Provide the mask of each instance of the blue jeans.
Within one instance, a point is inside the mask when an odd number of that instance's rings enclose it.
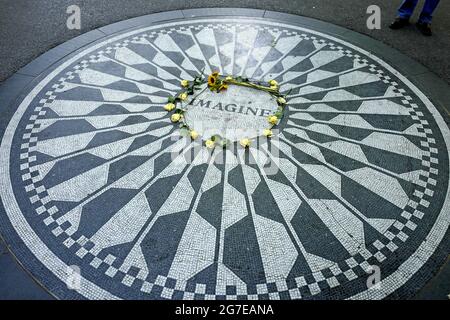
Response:
[[[419,18],[419,23],[431,23],[433,13],[438,4],[439,4],[440,0],[425,0],[425,3]],[[419,0],[404,0],[398,10],[398,16],[403,19],[409,19],[413,12]]]

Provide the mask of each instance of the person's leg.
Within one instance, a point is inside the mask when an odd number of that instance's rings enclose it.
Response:
[[[430,24],[432,19],[433,13],[440,1],[441,0],[426,0],[423,8],[419,18],[419,23],[428,24]]]
[[[409,19],[413,13],[414,10],[418,2],[418,0],[403,0],[403,1],[399,8],[398,9],[397,14],[397,18],[390,24],[389,28],[394,29],[394,30],[402,28],[408,25],[409,25]]]
[[[404,0],[398,9],[397,13],[399,18],[402,19],[408,20],[411,16],[418,2],[418,0]]]
[[[433,13],[439,3],[440,0],[426,0],[424,6],[417,23],[417,27],[423,35],[430,36],[432,35],[432,33],[430,25],[432,18]]]

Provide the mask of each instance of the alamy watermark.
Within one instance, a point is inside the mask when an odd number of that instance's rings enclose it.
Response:
[[[81,30],[81,8],[77,5],[71,5],[67,7],[66,12],[69,16],[67,19],[66,25],[69,30]],[[366,21],[366,25],[369,30],[377,29],[381,29],[381,8],[377,5],[371,5],[367,7],[366,12],[369,16]]]
[[[194,141],[189,137],[182,136],[174,133],[171,137],[172,144],[168,147],[171,155],[172,166],[185,166],[189,164],[199,165],[204,164],[213,163],[217,165],[234,166],[238,164],[242,165],[257,166],[264,171],[265,175],[274,175],[278,172],[280,164],[280,154],[284,148],[289,147],[280,140],[280,135],[279,130],[273,129],[273,136],[269,138],[262,136],[258,136],[258,131],[250,129],[223,129],[224,137],[233,137],[248,136],[253,137],[250,147],[244,147],[240,145],[239,139],[230,141],[226,146],[222,146],[218,145],[210,149],[203,145],[203,141],[200,139]],[[209,129],[205,129],[201,131],[207,136],[215,133],[213,128]],[[196,130],[202,128],[201,121],[195,123]]]
[[[367,269],[365,271],[371,275],[367,278],[366,284],[368,289],[371,290],[380,290],[381,288],[381,271],[379,266],[375,265],[369,265]]]
[[[67,266],[66,273],[66,279],[65,281],[68,289],[78,291],[81,287],[81,270],[79,266],[75,265],[70,265],[72,266]]]
[[[367,7],[366,13],[370,16],[367,18],[366,25],[369,30],[377,29],[381,29],[381,10],[379,6],[377,5],[369,5],[371,6]]]
[[[68,5],[66,12],[69,16],[67,19],[66,25],[69,30],[80,30],[81,28],[81,10],[79,6],[75,5],[70,5],[69,7]]]

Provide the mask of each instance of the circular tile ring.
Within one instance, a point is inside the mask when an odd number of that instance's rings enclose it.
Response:
[[[180,298],[207,298],[206,295],[217,298],[232,298],[236,296],[245,298],[299,298],[299,297],[308,298],[308,297],[320,297],[320,294],[328,293],[323,296],[325,298],[333,293],[333,281],[338,279],[336,276],[346,277],[349,281],[352,281],[352,273],[354,274],[352,264],[356,264],[359,268],[364,261],[357,261],[353,258],[354,255],[351,255],[344,261],[350,267],[349,270],[340,270],[341,272],[333,273],[333,270],[336,271],[334,264],[331,267],[315,267],[315,261],[329,261],[329,259],[313,259],[313,252],[318,253],[310,243],[308,246],[305,238],[298,241],[297,246],[303,245],[303,250],[297,249],[295,257],[297,258],[296,266],[301,266],[303,264],[299,262],[298,253],[301,253],[307,258],[306,264],[310,269],[309,272],[302,273],[303,271],[292,271],[293,265],[290,265],[289,274],[285,272],[284,277],[269,268],[272,266],[286,267],[286,264],[280,264],[279,261],[271,261],[270,256],[262,249],[259,257],[263,264],[262,268],[265,274],[265,284],[250,277],[245,278],[245,274],[240,274],[240,281],[235,279],[227,283],[228,279],[226,276],[225,279],[218,277],[216,272],[216,276],[212,276],[219,283],[218,279],[225,280],[225,288],[218,289],[219,292],[212,293],[205,289],[207,283],[202,283],[202,279],[194,283],[194,288],[177,290],[181,292]],[[21,262],[31,271],[50,291],[62,298],[78,297],[75,291],[65,288],[68,276],[68,264],[62,260],[67,260],[68,257],[59,256],[54,254],[48,246],[55,246],[56,244],[45,243],[42,241],[42,233],[38,235],[30,224],[31,222],[23,215],[23,209],[19,208],[21,204],[16,199],[18,196],[11,187],[13,183],[17,183],[17,177],[11,178],[10,173],[12,171],[10,163],[13,163],[18,160],[10,159],[10,153],[8,151],[7,156],[3,157],[1,162],[1,174],[4,179],[2,179],[2,197],[8,219],[6,220],[5,215],[2,215],[3,226],[2,232]],[[368,64],[366,66],[363,61],[363,65],[357,65],[362,68],[367,67],[371,71],[364,75],[366,78],[359,79],[363,81],[360,83],[347,83],[352,80],[340,78],[340,83],[336,87],[331,84],[320,84],[326,87],[309,87],[309,91],[296,92],[296,98],[308,99],[309,103],[317,106],[318,103],[310,103],[310,101],[314,101],[315,99],[307,96],[321,91],[336,91],[338,88],[342,89],[342,87],[352,87],[352,86],[364,85],[372,71],[393,87],[400,90],[400,95],[391,97],[403,99],[404,104],[412,104],[407,101],[409,96],[411,99],[418,98],[422,102],[426,109],[423,110],[418,106],[416,111],[419,111],[413,117],[413,119],[428,124],[429,121],[434,120],[445,141],[444,145],[439,145],[439,148],[445,147],[444,167],[443,169],[448,171],[445,160],[448,161],[448,140],[449,136],[448,129],[441,116],[423,93],[417,89],[411,82],[380,59],[363,50],[337,38],[307,28],[297,27],[295,24],[281,24],[268,19],[255,19],[255,22],[262,25],[262,27],[276,35],[279,32],[284,33],[283,36],[279,36],[279,38],[300,36],[306,34],[302,40],[314,41],[318,39],[333,42],[333,49],[342,54],[340,57],[347,55],[353,59],[355,59],[353,51],[360,53],[363,57],[361,59],[364,60],[365,57],[373,61],[378,65],[372,66]],[[423,265],[433,253],[444,236],[449,222],[448,212],[448,190],[442,194],[442,199],[440,200],[443,203],[439,215],[426,223],[435,222],[428,233],[428,242],[418,242],[415,252],[412,252],[401,264],[391,268],[396,269],[386,277],[382,277],[381,290],[372,289],[358,290],[354,292],[346,292],[347,296],[352,298],[382,298],[392,293],[407,282]],[[81,50],[68,59],[66,59],[57,67],[48,69],[48,75],[40,77],[44,80],[39,79],[33,83],[33,90],[29,92],[20,104],[17,111],[9,124],[2,141],[2,150],[11,150],[14,147],[14,138],[17,126],[19,126],[21,121],[23,122],[21,113],[26,113],[33,100],[47,85],[46,81],[50,81],[63,70],[65,70],[75,62],[79,61],[81,63],[77,65],[88,67],[89,63],[81,58],[88,57],[90,53],[106,46],[103,39],[85,50]],[[100,286],[96,282],[97,279],[82,277],[78,291],[83,296],[88,298],[115,298],[115,297],[128,298],[128,297],[137,297],[122,288],[108,289],[106,290],[104,288],[110,286],[102,281]],[[177,298],[173,296],[175,290],[176,291],[176,285],[164,284],[174,278],[178,280],[176,275],[186,273],[185,269],[179,270],[172,265],[172,268],[168,271],[171,272],[171,277],[168,277],[168,273],[166,270],[164,275],[162,273],[154,276],[153,282],[150,284],[158,289],[150,289],[150,298]],[[202,23],[211,23],[211,19],[193,19],[187,22],[172,22],[165,24],[162,21],[158,25],[146,28],[138,28],[130,32],[118,36],[111,36],[106,43],[119,42],[120,39],[124,39],[129,42],[137,39],[131,37],[148,31],[161,29],[165,28],[166,32],[176,32],[179,25],[198,25]],[[285,139],[285,143],[293,143],[288,135],[295,131],[294,137],[298,137],[300,134],[298,129],[308,127],[304,122],[312,119],[303,117],[294,117],[287,119],[287,121],[301,120],[292,125],[291,132],[287,132],[285,137],[283,132],[281,139]],[[333,236],[343,243],[349,238],[336,230],[332,231],[333,225],[326,224],[326,217],[320,214],[318,215],[322,221],[321,226],[327,226]],[[388,219],[385,217],[370,218],[367,216],[364,218],[361,217],[363,221],[372,223],[372,225],[379,225],[386,224]],[[372,241],[374,246],[387,247],[390,252],[396,251],[393,246],[398,246],[392,241],[385,244],[378,240]],[[307,196],[303,200],[308,203],[310,209],[314,203],[316,204],[315,213],[321,212],[316,202],[311,201],[317,199],[317,196]],[[213,18],[216,24],[239,23],[239,18],[236,19],[223,19]],[[241,283],[244,277],[247,285],[256,285],[253,293],[248,287],[245,293],[236,292],[243,289]],[[416,229],[408,222],[399,227],[399,220],[396,226],[400,232],[396,236],[401,238],[405,233],[400,231],[406,226],[406,228]],[[17,237],[12,231],[14,229],[6,227],[9,224],[15,227],[15,232],[18,232],[21,241],[24,241],[25,246],[15,245],[17,243]],[[257,62],[256,67],[251,71],[254,73],[260,72],[270,73],[260,68],[264,61]],[[426,139],[435,139],[427,129],[427,127],[423,128],[423,135]],[[233,262],[225,263],[227,269],[233,269],[234,275],[239,274],[239,268],[232,268]],[[127,277],[139,278],[138,275],[126,274],[121,278],[122,284],[125,284]],[[265,224],[261,222],[263,215],[259,212],[254,216],[257,221],[260,221],[259,228]],[[295,116],[297,113],[293,111],[298,110],[293,103],[288,116]],[[271,226],[279,226],[272,221],[277,221],[278,217],[269,217]],[[318,99],[321,102],[334,103],[335,101],[322,97]],[[408,220],[413,213],[420,214],[417,210],[408,215],[408,211],[404,210],[402,214],[408,216]],[[257,242],[261,247],[265,240],[257,235]],[[51,93],[46,96],[54,101],[60,98],[55,94],[55,98]],[[423,114],[423,111],[426,110],[430,112],[431,118],[427,119]],[[411,98],[402,86],[405,86],[406,90],[411,90],[415,97]],[[52,271],[37,268],[42,263]],[[316,78],[314,80],[308,79],[307,82],[309,83],[313,81],[317,84],[322,79]],[[28,139],[29,144],[35,143],[36,141],[31,141],[34,138],[26,136],[24,139]],[[285,242],[279,244],[286,247],[281,248],[281,252],[290,245]],[[316,119],[318,123],[329,123],[329,120]],[[343,203],[348,204],[348,201],[344,197],[338,198]],[[226,292],[229,283],[236,286],[230,289],[230,292]],[[426,199],[419,199],[419,205],[426,204]],[[30,121],[40,120],[39,117],[30,116]],[[342,176],[348,176],[345,171],[338,171]],[[22,180],[33,180],[32,176],[25,178],[22,176]],[[412,152],[414,148],[406,148],[405,152]],[[431,180],[431,184],[437,184],[439,186],[439,181]],[[348,233],[354,236],[358,233],[347,230]],[[390,79],[395,76],[401,84],[399,85],[395,80]],[[298,78],[303,71],[296,70],[299,74],[294,75]],[[307,100],[297,99],[300,105]],[[379,256],[375,256],[381,263],[384,259]],[[383,70],[377,72],[377,66],[382,66]],[[327,276],[325,271],[332,272],[334,275]],[[425,192],[434,192],[426,186]],[[337,199],[329,195],[324,199]],[[38,211],[43,209],[35,208],[39,216],[42,212]],[[444,184],[448,184],[448,178],[445,176]],[[26,169],[26,163],[21,163],[22,168]],[[336,76],[336,71],[334,75],[328,74],[328,78]],[[30,258],[34,255],[40,262]],[[328,288],[323,288],[325,282],[328,284]],[[291,16],[291,19],[301,19],[301,18]],[[229,271],[221,271],[223,276]],[[441,157],[437,163],[442,165]],[[391,203],[397,201],[396,199],[390,199]],[[431,159],[436,159],[429,156],[430,162],[434,163]],[[35,147],[32,145],[27,145],[26,148]],[[327,25],[332,30],[337,28]],[[273,59],[271,64],[268,64],[274,68]],[[437,169],[431,165],[428,165],[429,168]],[[353,211],[361,213],[362,209]],[[107,261],[110,254],[103,259]],[[367,161],[367,164],[373,164],[374,162]],[[379,164],[377,168],[381,170],[382,167]],[[359,63],[361,62],[360,57],[357,57]],[[283,149],[284,154],[289,150]],[[38,113],[44,111],[39,108]],[[29,127],[33,123],[25,124]],[[29,198],[33,204],[33,197]],[[351,223],[354,226],[360,223]],[[312,142],[308,136],[307,141]],[[57,86],[54,89],[62,89]],[[47,149],[47,155],[51,154]],[[419,235],[417,241],[422,238]],[[350,246],[344,248],[350,250]],[[141,287],[144,288],[146,281]],[[269,57],[267,52],[265,58]],[[46,132],[52,134],[51,130]],[[81,237],[76,239],[82,241]],[[327,256],[332,258],[328,252]],[[327,72],[334,72],[326,69]],[[42,152],[42,145],[39,147]],[[264,43],[260,47],[264,48]],[[339,48],[341,44],[344,48]],[[358,180],[353,176],[353,180]],[[32,251],[32,256],[28,250]],[[311,277],[316,278],[311,281]],[[198,40],[195,35],[193,38]],[[282,58],[278,57],[280,62]],[[379,124],[371,127],[377,127]],[[377,221],[369,219],[378,219]],[[236,276],[227,276],[232,278]],[[199,29],[204,30],[201,26]],[[275,48],[277,44],[275,40]],[[254,169],[248,171],[253,172]],[[50,200],[55,201],[56,198]],[[443,243],[445,248],[445,240]],[[296,283],[292,286],[292,282]],[[236,15],[239,15],[239,10]],[[296,34],[295,31],[300,31]],[[306,48],[301,47],[301,50]],[[390,234],[387,234],[388,239]],[[188,283],[188,286],[193,284]],[[345,81],[347,85],[343,84]],[[390,196],[386,194],[385,197]],[[198,272],[202,270],[195,270]],[[70,73],[69,78],[72,76]],[[33,225],[36,221],[32,222]],[[346,141],[349,141],[348,137]],[[336,165],[333,168],[336,169]],[[370,187],[366,186],[366,189]],[[56,206],[52,206],[54,209]],[[57,250],[53,247],[53,250]],[[378,252],[381,252],[381,248]],[[221,290],[224,289],[223,293]]]

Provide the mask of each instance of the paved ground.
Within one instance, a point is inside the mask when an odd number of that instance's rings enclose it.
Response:
[[[52,299],[52,296],[46,292],[43,288],[34,281],[32,279],[29,274],[24,271],[18,264],[17,260],[10,254],[3,241],[4,240],[0,240],[0,264],[1,268],[0,277],[0,299],[28,299],[33,300]]]
[[[249,7],[297,14],[324,20],[369,35],[397,49],[423,64],[450,83],[450,62],[447,55],[450,50],[450,20],[448,16],[450,5],[449,1],[441,1],[435,16],[434,25],[435,35],[431,38],[422,37],[413,27],[400,31],[394,32],[387,28],[400,1],[386,0],[382,1],[364,0],[350,0],[340,1],[338,5],[332,0],[275,1],[271,0],[220,0],[211,2],[206,0],[186,1],[175,1],[157,0],[153,1],[137,0],[124,1],[118,0],[105,0],[87,1],[65,0],[58,1],[44,0],[27,1],[23,0],[12,1],[2,0],[0,4],[0,69],[0,81],[5,79],[27,63],[54,46],[89,30],[129,18],[151,13],[177,9],[209,7]],[[65,26],[67,16],[65,12],[67,5],[79,4],[82,9],[82,31],[70,31]],[[371,30],[366,29],[366,8],[372,4],[378,4],[382,10],[382,30]]]
[[[438,281],[438,283],[434,285],[433,284],[431,289],[433,293],[437,293],[436,292],[435,288],[442,288],[438,291],[445,292],[445,286],[442,287],[442,283]],[[32,295],[29,297],[39,297],[44,298],[48,296],[44,293],[36,293],[36,296],[34,296],[33,290],[28,294]],[[2,255],[3,260],[2,264],[8,265],[9,263],[8,259],[9,255]],[[3,280],[0,276],[0,281],[11,284],[11,279],[7,279],[3,278]],[[444,274],[443,279],[448,279],[448,274],[446,277],[444,272],[440,274]],[[50,135],[58,135],[57,131],[54,133],[50,133]],[[331,85],[329,84],[325,84],[324,83],[325,87]],[[419,36],[418,34],[414,34],[414,37]],[[421,296],[426,298],[426,293],[425,292],[425,296]],[[27,279],[26,277],[22,277],[23,279]],[[443,296],[439,294],[439,298]],[[106,70],[107,72],[111,72],[107,69]],[[426,288],[425,288],[425,290],[431,290]],[[3,259],[4,256],[7,260]],[[121,88],[116,86],[115,88]],[[354,91],[357,93],[360,91]],[[340,242],[343,239],[339,239]],[[33,285],[29,285],[32,287],[33,289]],[[443,287],[444,287],[443,291],[441,291]],[[20,296],[20,293],[17,294]],[[123,14],[123,10],[121,10],[122,12]],[[20,276],[19,274],[19,278],[20,280]],[[39,292],[39,290],[36,291]],[[14,294],[14,293],[15,292],[11,293]]]

